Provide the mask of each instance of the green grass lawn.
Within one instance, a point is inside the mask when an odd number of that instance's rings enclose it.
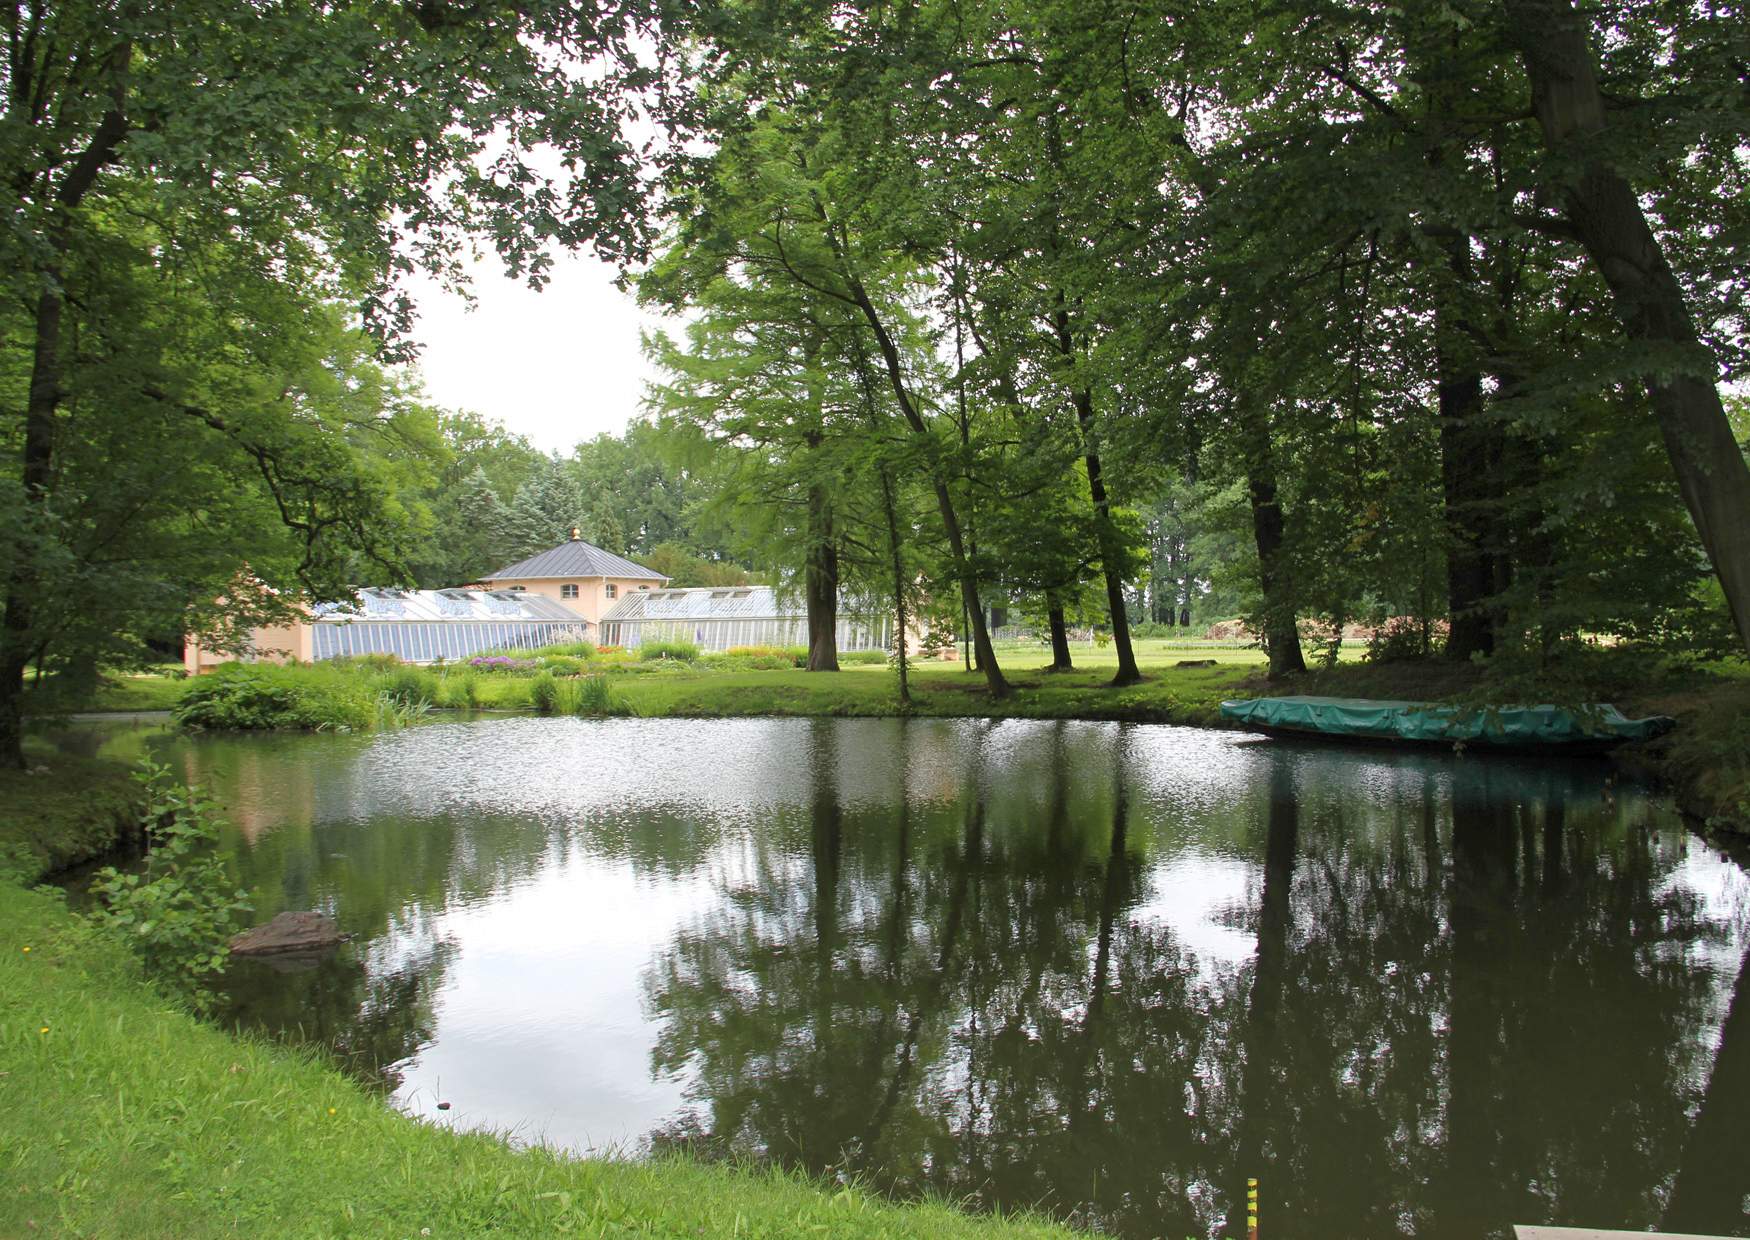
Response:
[[[44,681],[27,680],[25,693],[25,714],[41,716],[86,712],[126,712],[168,710],[173,707],[188,683],[178,670],[163,669],[146,672],[104,672],[95,685],[74,690],[58,684],[52,677]]]
[[[56,896],[0,885],[0,1185],[0,1234],[152,1237],[263,1236],[338,1237],[606,1236],[725,1237],[1051,1237],[1071,1234],[1036,1220],[971,1216],[939,1204],[893,1205],[859,1190],[817,1186],[785,1173],[704,1165],[678,1158],[643,1161],[577,1160],[541,1150],[517,1150],[491,1135],[465,1135],[406,1118],[317,1060],[262,1042],[234,1037],[178,1011],[138,980],[128,960],[109,941],[73,919]]]
[[[1219,719],[1219,701],[1240,692],[1261,670],[1255,665],[1235,661],[1200,669],[1154,669],[1143,684],[1116,690],[1110,686],[1112,667],[1081,668],[1069,673],[1053,673],[1015,663],[1004,672],[1014,691],[1007,697],[993,700],[980,673],[966,673],[960,664],[931,663],[915,666],[911,681],[914,714],[930,716],[1133,719],[1212,724]],[[818,715],[890,715],[900,712],[896,676],[884,666],[864,666],[827,674],[793,670],[748,672],[675,672],[617,678],[614,687],[634,713],[647,716]]]

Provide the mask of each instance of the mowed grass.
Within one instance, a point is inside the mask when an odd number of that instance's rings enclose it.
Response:
[[[896,1205],[853,1188],[820,1187],[783,1172],[704,1165],[677,1158],[642,1161],[584,1161],[540,1149],[518,1150],[490,1135],[456,1133],[401,1116],[324,1064],[280,1047],[229,1035],[179,1012],[142,983],[114,945],[71,917],[56,896],[0,884],[0,888],[0,1236],[277,1237],[671,1236],[676,1237],[1060,1237],[1072,1234],[1037,1219],[965,1215],[942,1204]]]
[[[153,672],[107,672],[98,677],[95,685],[73,690],[51,678],[41,681],[27,679],[24,706],[26,715],[50,716],[79,712],[129,712],[170,710],[176,703],[189,682],[183,676],[165,670]]]
[[[1059,674],[1017,665],[1004,669],[1012,693],[993,699],[982,673],[966,673],[960,664],[926,663],[914,667],[911,678],[912,713],[924,716],[1111,719],[1212,724],[1219,721],[1219,702],[1238,693],[1261,672],[1258,665],[1234,661],[1207,668],[1150,671],[1142,684],[1119,689],[1111,687],[1112,667],[1092,667]],[[880,716],[901,713],[896,674],[886,667],[854,667],[831,674],[794,670],[728,673],[680,672],[615,680],[615,689],[633,712],[645,716],[690,716],[795,715]]]

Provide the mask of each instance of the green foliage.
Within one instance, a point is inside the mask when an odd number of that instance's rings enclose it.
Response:
[[[564,657],[580,660],[593,659],[597,653],[597,645],[588,641],[571,642],[551,644],[522,652],[526,657],[541,659]]]
[[[439,677],[430,671],[410,666],[401,666],[377,678],[373,682],[380,694],[398,707],[418,709],[421,705],[430,706],[437,697]]]
[[[24,769],[0,769],[0,882],[33,883],[47,875],[101,856],[136,834],[141,794],[129,768],[112,760],[79,758],[65,753],[28,751],[29,766]]]
[[[433,705],[443,709],[468,709],[479,705],[479,688],[477,676],[470,670],[448,670],[439,679]]]
[[[141,959],[150,977],[200,1007],[210,1004],[210,984],[228,964],[228,939],[252,907],[246,893],[235,888],[214,848],[220,832],[219,807],[194,787],[181,785],[167,768],[147,762],[135,774],[144,802],[140,823],[145,850],[143,869],[125,871],[106,866],[96,874],[90,890],[100,903],[96,921],[117,936]]]
[[[179,725],[192,730],[258,730],[365,731],[379,722],[378,699],[370,678],[341,668],[284,666],[265,664],[228,664],[192,682],[173,714]]]
[[[706,655],[705,660],[711,663],[726,666],[738,666],[754,669],[768,669],[788,667],[806,667],[808,660],[808,651],[806,647],[739,646],[730,648],[721,655]]]
[[[1374,630],[1367,641],[1365,658],[1371,663],[1407,662],[1437,655],[1444,648],[1446,629],[1444,622],[1419,622],[1411,617],[1396,616],[1388,619]]]
[[[192,681],[172,713],[179,724],[191,730],[271,730],[362,731],[407,726],[425,716],[434,705],[472,704],[477,695],[475,668],[440,671],[394,663],[353,660],[306,665],[228,664]]]
[[[730,587],[747,585],[753,580],[747,569],[739,564],[708,558],[678,543],[668,542],[656,545],[639,556],[638,562],[670,578],[669,585],[674,588],[697,587]]]
[[[862,650],[858,651],[841,652],[838,657],[841,664],[846,666],[885,664],[889,661],[890,657],[887,652],[879,650]],[[806,656],[804,653],[803,663],[798,666],[806,664]]]
[[[560,706],[560,688],[559,683],[550,671],[543,670],[536,673],[528,682],[528,694],[531,706],[536,710],[544,714],[554,713]]]
[[[641,661],[672,660],[689,663],[698,659],[700,654],[699,647],[694,643],[678,640],[650,641],[642,643],[638,649],[638,656]]]
[[[633,713],[629,703],[615,691],[606,677],[601,675],[591,675],[578,680],[571,689],[570,713],[588,716],[615,716]]]

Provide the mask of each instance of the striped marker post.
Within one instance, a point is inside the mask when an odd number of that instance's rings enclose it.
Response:
[[[1248,1240],[1258,1240],[1259,1230],[1258,1214],[1259,1204],[1258,1178],[1252,1177],[1247,1179],[1247,1206]]]

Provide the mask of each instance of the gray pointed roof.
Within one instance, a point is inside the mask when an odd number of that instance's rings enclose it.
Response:
[[[482,581],[602,577],[666,581],[667,576],[579,539],[572,540],[482,577]]]

